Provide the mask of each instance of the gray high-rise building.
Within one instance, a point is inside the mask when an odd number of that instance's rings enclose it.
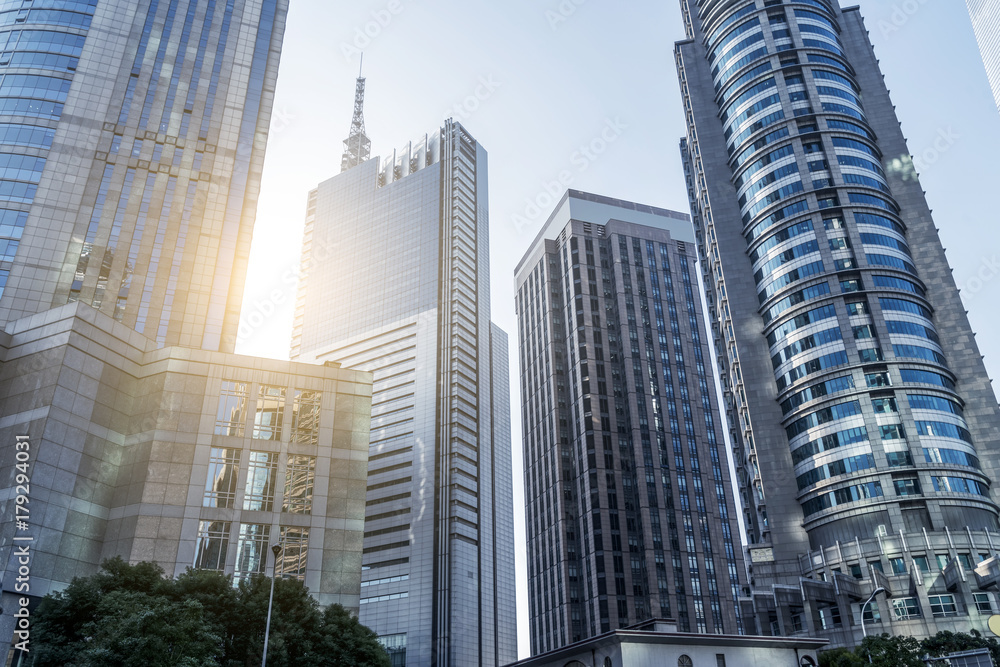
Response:
[[[688,215],[570,189],[561,200],[516,268],[516,297],[521,375],[531,646],[534,655],[654,618],[676,618],[679,631],[724,634],[744,632],[735,606],[746,580],[733,487],[720,417],[699,287],[693,229]]]
[[[13,615],[23,597],[31,602],[97,570],[105,557],[156,562],[171,576],[192,566],[223,571],[237,579],[264,572],[302,579],[322,604],[337,603],[358,610],[372,376],[365,372],[237,356],[233,352],[288,0],[33,0],[7,3],[0,9],[0,256],[0,466],[5,472],[0,493],[0,553],[2,592],[0,643],[16,639]],[[276,565],[269,547],[279,542],[285,546]]]
[[[688,39],[676,45],[676,59],[689,131],[681,146],[724,387],[748,537],[752,593],[741,604],[750,631],[775,634],[809,633],[848,645],[860,640],[863,603],[879,586],[889,592],[864,611],[869,631],[916,635],[983,627],[997,608],[998,532],[995,482],[1000,464],[1000,415],[989,380],[858,9],[843,9],[824,0],[727,2],[681,2]]]
[[[967,5],[971,20],[992,93],[999,110],[1000,108],[1000,2],[996,0],[966,0]]]
[[[508,664],[516,659],[513,551],[513,521],[506,335],[490,322],[487,152],[461,125],[447,120],[439,130],[381,160],[367,158],[367,142],[357,103],[351,137],[345,144],[343,171],[309,193],[299,296],[295,316],[291,358],[315,362],[335,361],[348,368],[372,371],[375,381],[372,401],[370,462],[360,620],[377,631],[399,664],[450,666]]]

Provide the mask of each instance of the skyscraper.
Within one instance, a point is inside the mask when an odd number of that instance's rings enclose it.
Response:
[[[742,633],[735,605],[746,579],[729,463],[721,430],[698,283],[693,229],[686,214],[572,190],[565,194],[516,268],[516,296],[521,374],[532,654],[537,654],[653,618],[675,618],[680,632]]]
[[[990,86],[998,109],[1000,109],[1000,3],[996,0],[966,0],[966,2]]]
[[[995,398],[859,12],[820,0],[681,3],[688,39],[676,45],[676,58],[689,131],[681,146],[728,409],[749,544],[752,594],[741,606],[764,634],[813,633],[847,645],[860,639],[861,604],[880,585],[892,596],[867,608],[868,630],[920,635],[943,629],[982,628],[997,606],[991,587],[997,573],[997,474],[1000,419]]]
[[[299,296],[296,307],[291,357],[309,362],[337,361],[347,368],[371,371],[376,379],[372,399],[370,463],[360,621],[376,630],[397,659],[411,665],[504,665],[516,659],[514,619],[513,524],[506,335],[490,321],[487,164],[486,150],[460,125],[449,120],[440,129],[384,159],[359,160],[366,150],[355,150],[364,131],[358,104],[343,163],[344,171],[309,192]]]
[[[76,0],[48,8],[32,3],[0,13],[0,35],[10,56],[0,88],[4,187],[0,233],[6,248],[0,264],[0,323],[80,300],[162,344],[233,351],[288,1],[268,0],[258,3],[217,0],[202,2],[151,0],[140,2]]]
[[[277,574],[302,579],[321,603],[359,607],[371,375],[363,372],[236,356],[234,344],[287,6],[287,1],[189,0],[44,0],[9,3],[0,11],[0,78],[0,442],[0,467],[24,476],[7,475],[0,490],[0,557],[3,585],[0,642],[11,642],[20,597],[37,598],[95,572],[106,557],[154,561],[172,576],[192,566],[220,570],[239,578],[271,570],[270,544],[284,544]]]

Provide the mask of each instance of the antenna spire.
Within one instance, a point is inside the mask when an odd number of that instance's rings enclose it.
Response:
[[[342,173],[347,170],[369,159],[371,142],[365,133],[365,127],[363,115],[363,110],[365,86],[365,79],[362,75],[363,58],[362,54],[356,86],[353,117],[349,137],[344,142],[344,151],[342,159]]]

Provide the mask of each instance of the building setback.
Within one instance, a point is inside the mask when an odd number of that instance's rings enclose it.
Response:
[[[1000,425],[997,403],[858,9],[843,9],[824,0],[681,3],[688,39],[676,45],[676,58],[689,131],[681,146],[723,382],[749,546],[752,594],[740,603],[751,633],[819,635],[848,646],[861,640],[861,605],[879,585],[893,597],[877,599],[866,615],[870,630],[922,636],[941,630],[983,629],[998,603],[990,588],[997,573],[997,474]]]
[[[220,570],[239,578],[266,571],[270,544],[285,545],[277,573],[302,579],[320,602],[358,610],[371,379],[368,373],[237,356],[233,352],[288,1],[194,0],[37,0],[6,3],[0,12],[0,36],[5,50],[0,92],[0,440],[0,467],[9,472],[0,489],[0,553],[3,570],[0,641],[9,644],[20,591],[14,589],[20,563],[13,546],[31,537],[31,596],[43,596],[97,570],[105,557],[155,561],[171,576],[191,566]],[[13,471],[22,461],[30,478],[30,520],[21,526],[13,520],[19,491]]]
[[[400,665],[503,665],[516,659],[513,552],[513,521],[506,335],[490,321],[486,151],[461,125],[448,120],[440,129],[384,159],[369,159],[358,105],[342,171],[309,193],[300,285],[292,343],[292,359],[317,362],[336,361],[349,368],[372,371],[375,382],[372,400],[370,466],[364,546],[361,621],[377,631]]]
[[[721,431],[698,283],[693,232],[688,215],[573,190],[565,194],[515,270],[521,376],[532,654],[536,655],[652,618],[675,618],[681,632],[743,633],[735,604],[746,581],[729,463]]]

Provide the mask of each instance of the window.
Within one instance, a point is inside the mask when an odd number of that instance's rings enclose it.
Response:
[[[976,608],[979,613],[989,615],[993,614],[993,605],[991,595],[988,593],[974,593],[973,596]]]
[[[863,622],[880,622],[881,618],[877,602],[876,600],[872,600],[864,609],[863,614]],[[865,606],[863,602],[861,606]]]
[[[971,572],[974,566],[973,565],[970,554],[966,553],[959,553],[958,557],[963,567],[966,572]]]
[[[902,557],[893,557],[889,559],[892,572],[895,575],[902,575],[907,573],[904,560]]]
[[[884,572],[883,566],[881,560],[876,560],[872,561],[868,561],[868,565],[875,568],[880,573]]]
[[[253,438],[258,439],[275,441],[280,440],[282,427],[285,401],[285,388],[261,385],[259,389],[254,423]]]
[[[401,667],[405,665],[407,638],[407,633],[397,633],[399,634],[384,635],[378,636],[378,641],[386,650],[390,657],[390,662],[393,667]],[[606,667],[611,667],[609,660],[607,659]]]
[[[243,506],[243,510],[273,511],[273,506],[277,468],[277,453],[256,451],[251,451],[250,454]]]
[[[203,502],[204,507],[234,508],[241,453],[240,449],[212,447]]]
[[[850,564],[849,566],[850,572],[853,577],[857,579],[863,579],[864,577],[860,564]]]
[[[877,373],[869,373],[865,374],[866,385],[870,388],[883,387],[891,386],[891,382],[888,373],[884,372]]]
[[[911,455],[909,451],[900,451],[896,452],[887,452],[886,455],[887,464],[891,467],[899,467],[912,466],[913,464]]]
[[[726,662],[725,655],[723,654],[716,654],[717,666],[718,667],[726,667]]]
[[[929,595],[928,599],[933,617],[950,617],[958,615],[957,607],[955,603],[955,599],[953,595]]]
[[[284,498],[282,511],[304,514],[310,514],[315,476],[316,457],[312,456],[288,454],[285,481]]]
[[[886,425],[880,426],[880,433],[882,441],[905,439],[905,434],[901,424],[890,424]]]
[[[921,555],[919,556],[914,556],[913,559],[914,564],[917,566],[922,573],[926,574],[930,573],[930,567],[926,556]]]
[[[245,436],[245,424],[248,396],[248,384],[243,382],[223,381],[221,390],[215,430],[215,435],[221,435],[241,437]]]
[[[679,657],[677,663],[678,667],[693,667],[693,661],[688,655],[684,654]]]
[[[270,525],[262,524],[240,524],[236,561],[234,572],[234,584],[256,573],[265,574],[267,557],[270,546]]]
[[[921,495],[921,491],[918,478],[908,478],[906,479],[899,479],[893,480],[894,487],[897,495],[900,496]]]
[[[292,441],[314,445],[318,444],[318,435],[322,392],[317,391],[296,389],[294,393],[293,408]]]
[[[872,406],[876,414],[884,414],[897,413],[898,409],[896,399],[892,397],[886,397],[882,398],[872,398]]]
[[[900,620],[919,618],[922,616],[917,599],[912,597],[894,598],[890,600],[892,607],[895,619]]]
[[[278,557],[276,573],[283,578],[295,578],[303,581],[306,571],[309,529],[308,528],[281,526],[280,531],[282,550]]]
[[[200,521],[194,568],[214,570],[224,570],[227,556],[231,523],[223,521]]]
[[[938,568],[943,571],[948,565],[951,560],[949,554],[936,554],[935,558]]]

